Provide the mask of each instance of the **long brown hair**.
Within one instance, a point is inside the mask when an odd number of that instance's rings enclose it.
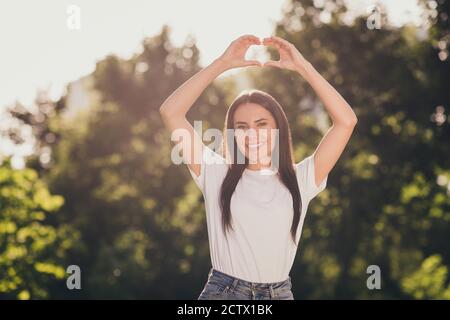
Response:
[[[223,146],[224,153],[230,166],[221,186],[220,197],[220,205],[222,213],[222,223],[225,235],[229,228],[233,229],[231,222],[230,202],[237,185],[248,163],[248,159],[245,157],[245,163],[237,160],[239,156],[241,160],[244,157],[237,146],[236,140],[233,135],[228,134],[234,130],[233,120],[235,112],[241,104],[253,103],[261,106],[270,112],[275,120],[279,134],[274,151],[279,153],[279,166],[277,174],[282,182],[292,194],[294,214],[291,229],[292,238],[295,244],[296,232],[300,219],[302,202],[294,168],[292,141],[290,130],[286,115],[278,102],[269,94],[260,90],[253,89],[241,92],[235,99],[230,106],[227,112],[225,120]],[[231,156],[230,150],[234,151]]]

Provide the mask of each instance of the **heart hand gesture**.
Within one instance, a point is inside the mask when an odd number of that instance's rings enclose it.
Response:
[[[293,44],[277,36],[273,36],[263,39],[263,45],[276,47],[279,53],[280,59],[277,61],[268,61],[263,64],[256,60],[246,60],[245,56],[248,49],[251,45],[260,45],[261,43],[260,39],[253,35],[244,35],[233,41],[222,55],[218,59],[225,67],[227,69],[249,66],[256,66],[261,67],[269,66],[296,71],[302,71],[308,63],[306,60]]]

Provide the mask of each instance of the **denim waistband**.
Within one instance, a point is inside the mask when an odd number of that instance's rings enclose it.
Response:
[[[230,286],[232,285],[235,286],[238,284],[242,286],[250,288],[267,289],[271,288],[276,289],[282,287],[288,283],[291,284],[291,278],[290,276],[285,280],[277,282],[265,283],[255,282],[251,282],[225,273],[218,270],[212,267],[208,275],[208,279],[213,278],[220,278],[221,282],[223,282]]]
[[[219,292],[230,294],[235,298],[239,295],[240,299],[244,296],[254,299],[260,299],[265,297],[269,297],[272,299],[277,299],[283,297],[292,297],[292,290],[291,278],[290,276],[284,281],[266,283],[254,282],[248,281],[225,273],[211,267],[208,277],[208,284],[219,286]]]

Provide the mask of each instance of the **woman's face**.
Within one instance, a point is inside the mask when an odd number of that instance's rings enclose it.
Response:
[[[250,164],[260,164],[266,166],[270,165],[270,163],[272,152],[276,144],[277,132],[278,131],[275,119],[269,111],[258,104],[252,103],[239,105],[234,114],[233,124],[234,126],[234,133],[239,150],[248,158]]]

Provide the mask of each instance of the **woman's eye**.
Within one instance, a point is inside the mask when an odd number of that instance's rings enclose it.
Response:
[[[268,124],[266,123],[262,122],[264,123],[260,123],[259,126],[266,126]]]

